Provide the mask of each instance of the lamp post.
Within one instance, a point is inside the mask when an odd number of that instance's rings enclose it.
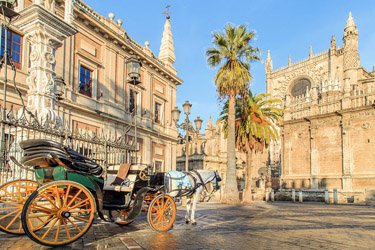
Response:
[[[3,104],[1,128],[1,135],[0,150],[1,154],[0,165],[0,171],[4,171],[6,164],[6,149],[5,130],[6,114],[7,92],[7,67],[11,60],[8,45],[8,33],[9,27],[13,17],[18,16],[18,13],[13,10],[17,4],[16,0],[0,0],[0,13],[2,17],[1,29],[4,29],[4,51],[2,57],[3,57],[0,63],[0,69],[4,66],[4,74],[3,97]],[[1,45],[1,38],[0,43]]]
[[[192,105],[189,101],[184,101],[186,102],[182,105],[185,116],[185,121],[180,124],[178,124],[181,112],[178,108],[179,107],[175,107],[172,111],[172,118],[176,125],[176,127],[185,130],[185,172],[189,171],[188,164],[189,166],[189,138],[190,132],[198,134],[201,128],[203,120],[198,116],[194,121],[195,125],[195,129],[189,119],[189,117]]]
[[[128,78],[129,76],[128,82],[134,86],[140,85],[141,81],[140,75],[141,77],[140,71],[142,64],[139,59],[135,57],[131,57],[126,61],[127,66]],[[135,107],[133,111],[134,121],[134,144],[136,148],[137,142],[137,116],[136,118],[137,112],[137,105],[135,105]]]

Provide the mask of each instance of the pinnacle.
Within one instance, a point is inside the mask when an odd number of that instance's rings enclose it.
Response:
[[[354,19],[352,15],[352,13],[350,10],[348,17],[346,25],[346,27],[355,27],[355,24]]]

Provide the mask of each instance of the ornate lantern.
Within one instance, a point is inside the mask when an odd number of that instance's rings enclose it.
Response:
[[[139,59],[133,57],[127,60],[127,68],[128,72],[129,80],[128,82],[134,85],[137,85],[141,83],[140,78],[140,69],[142,65]]]
[[[14,7],[17,6],[17,0],[0,0],[0,13],[5,16],[9,18],[11,18],[18,15],[18,13],[14,11]]]
[[[65,90],[65,83],[63,78],[59,76],[57,76],[54,78],[55,84],[55,94],[58,99],[61,100],[63,99],[63,97]]]

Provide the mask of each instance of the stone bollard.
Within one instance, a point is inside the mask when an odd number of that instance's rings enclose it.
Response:
[[[324,193],[324,199],[326,204],[329,204],[329,194],[328,190],[325,190]]]
[[[295,202],[296,200],[295,189],[292,189],[292,201]]]
[[[338,204],[338,193],[337,189],[333,189],[333,194],[334,204]]]
[[[275,193],[273,189],[271,191],[271,201],[274,202],[275,200]]]
[[[302,203],[303,201],[303,194],[301,189],[299,192],[299,202]]]

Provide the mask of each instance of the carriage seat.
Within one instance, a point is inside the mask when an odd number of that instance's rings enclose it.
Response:
[[[115,166],[111,167],[112,169],[107,170],[108,176],[107,174],[107,179],[104,186],[104,190],[111,191],[126,192],[130,192],[133,190],[134,184],[136,180],[139,173],[147,168],[147,166],[134,164],[124,163],[126,164],[122,164]]]

